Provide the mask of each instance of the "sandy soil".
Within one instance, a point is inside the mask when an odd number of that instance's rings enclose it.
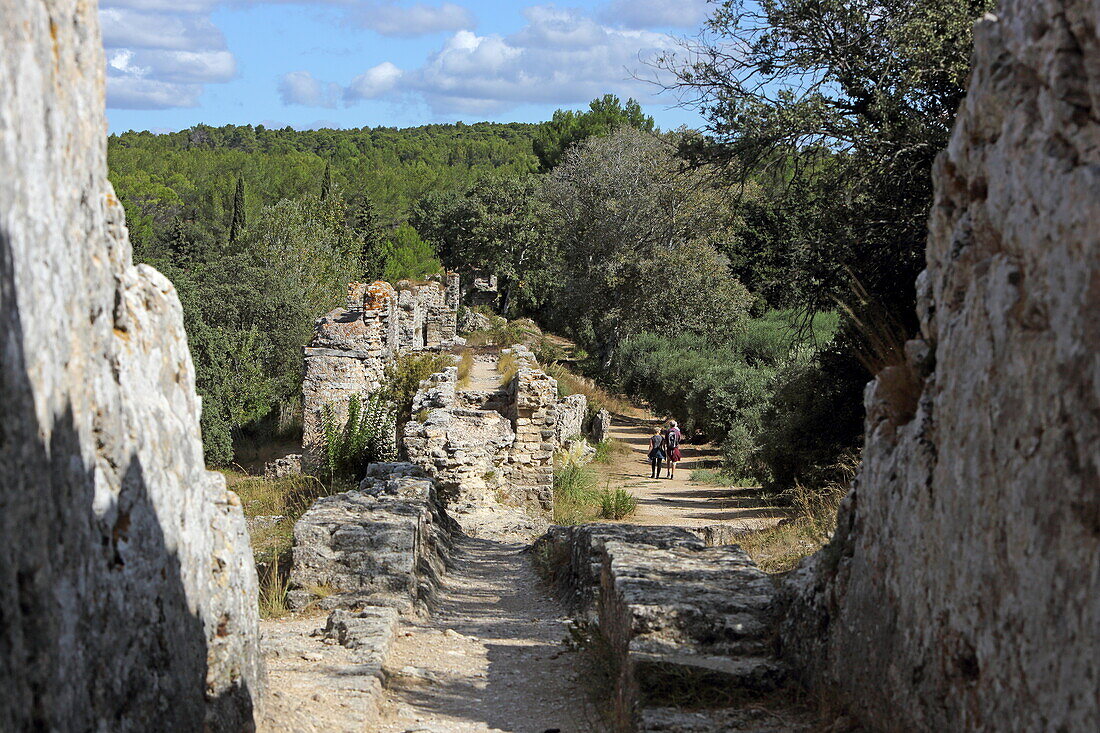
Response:
[[[387,662],[389,674],[380,723],[373,729],[380,733],[504,731],[527,733],[601,731],[577,678],[575,653],[567,650],[563,642],[567,636],[564,612],[539,581],[523,546],[484,539],[463,539],[460,544],[456,565],[442,589],[439,604],[429,620],[405,623]]]

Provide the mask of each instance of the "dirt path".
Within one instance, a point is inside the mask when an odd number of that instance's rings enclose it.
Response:
[[[405,623],[386,662],[389,673],[380,723],[373,729],[381,733],[514,731],[518,733],[575,732],[595,730],[574,670],[575,656],[562,643],[566,636],[565,615],[535,574],[524,546],[485,539],[462,539],[453,571],[447,578],[437,607],[429,620]]]
[[[647,456],[649,436],[660,422],[657,418],[643,419],[613,415],[611,436],[631,448],[628,453],[616,454],[611,463],[600,468],[605,481],[610,480],[610,488],[624,488],[638,499],[638,510],[623,522],[642,525],[699,526],[720,523],[731,523],[747,529],[761,529],[775,524],[787,514],[784,509],[771,506],[759,498],[759,489],[716,486],[690,481],[694,469],[720,467],[721,459],[718,449],[711,445],[682,444],[683,461],[677,464],[674,479],[650,479],[650,468]]]

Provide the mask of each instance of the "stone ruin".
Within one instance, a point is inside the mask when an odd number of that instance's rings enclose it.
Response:
[[[498,275],[489,273],[474,273],[470,287],[463,293],[463,300],[473,307],[485,306],[491,308],[496,308],[499,298]]]
[[[435,478],[453,516],[467,533],[478,534],[477,515],[505,508],[518,509],[515,518],[526,514],[530,521],[520,521],[515,529],[535,533],[544,528],[553,504],[554,451],[568,438],[580,433],[587,402],[582,394],[559,399],[556,381],[540,369],[532,352],[521,345],[503,351],[514,356],[518,367],[516,374],[495,392],[459,390],[456,368],[452,367],[425,380],[413,401],[414,419],[405,425],[404,443],[410,460]],[[564,423],[572,432],[562,437],[560,427]]]
[[[149,266],[133,266],[123,210],[107,178],[104,106],[104,57],[95,7],[75,0],[0,1],[0,285],[0,628],[0,731],[251,730],[266,678],[258,644],[257,578],[240,503],[219,474],[205,470],[199,427],[200,408],[179,300],[171,283]]]
[[[843,506],[833,542],[793,577],[782,639],[786,654],[809,683],[847,704],[859,720],[877,730],[1087,731],[1100,729],[1100,283],[1100,3],[1095,0],[1004,0],[1000,12],[976,24],[973,74],[948,147],[937,162],[925,271],[917,282],[921,335],[906,346],[907,364],[888,368],[868,388],[863,468]],[[920,395],[909,409],[897,409],[910,392]]]
[[[462,342],[457,338],[457,312],[460,295],[460,280],[457,274],[449,273],[445,276],[435,276],[425,282],[400,281],[394,285],[379,280],[369,285],[358,283],[350,284],[345,307],[336,309],[317,320],[313,338],[304,350],[303,408],[303,469],[316,472],[322,459],[324,448],[323,410],[330,405],[337,420],[346,415],[346,405],[352,395],[368,395],[379,389],[385,367],[402,353],[443,349]]]

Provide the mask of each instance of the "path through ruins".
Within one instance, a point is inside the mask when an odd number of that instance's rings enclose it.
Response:
[[[612,462],[600,471],[611,489],[621,488],[633,494],[638,501],[638,510],[624,522],[640,525],[697,527],[721,523],[749,530],[757,530],[772,526],[788,514],[784,509],[770,505],[759,497],[759,489],[718,486],[691,482],[691,472],[696,469],[720,467],[721,457],[718,448],[709,444],[685,444],[681,446],[684,458],[677,466],[674,478],[649,479],[650,468],[647,456],[649,436],[660,422],[656,417],[637,418],[615,414],[612,419],[611,437],[629,447],[629,452],[615,455]]]
[[[411,731],[458,733],[481,731],[564,732],[598,730],[575,670],[575,654],[564,647],[566,616],[536,575],[524,546],[490,539],[461,539],[454,568],[441,591],[438,607],[428,620],[406,622],[389,656],[389,682],[377,731],[388,733]]]

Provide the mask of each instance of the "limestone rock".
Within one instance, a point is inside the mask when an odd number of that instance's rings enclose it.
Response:
[[[302,454],[291,454],[265,464],[264,475],[265,479],[270,480],[276,480],[291,475],[300,474],[302,470]]]
[[[594,442],[599,443],[609,439],[611,427],[611,416],[607,409],[601,409],[596,415],[593,421],[591,432],[592,438]]]
[[[315,603],[327,609],[386,606],[405,611],[429,604],[450,555],[451,532],[457,529],[439,502],[433,481],[408,464],[377,464],[358,490],[321,498],[299,519],[294,528],[294,561],[290,577],[288,601],[293,608],[302,608]],[[379,466],[395,466],[388,475]]]
[[[257,581],[240,502],[219,475],[205,471],[199,431],[200,406],[178,298],[171,283],[149,266],[133,266],[123,212],[107,179],[103,107],[104,61],[95,7],[69,0],[0,1],[0,319],[0,680],[0,730],[248,730],[265,681],[258,646]]]
[[[468,308],[463,310],[461,319],[458,323],[458,329],[459,333],[468,334],[477,331],[484,331],[491,328],[492,322],[488,316]]]
[[[559,444],[583,434],[583,426],[587,411],[587,398],[582,394],[574,394],[566,397],[557,402],[557,420],[555,428],[556,437]]]
[[[833,543],[791,579],[791,611],[783,636],[788,655],[814,684],[833,688],[871,728],[883,730],[1100,730],[1100,572],[1100,200],[1100,111],[1100,3],[1095,0],[1004,0],[999,17],[989,16],[976,26],[974,71],[947,150],[938,159],[925,274],[917,281],[921,339],[905,348],[912,370],[924,384],[914,415],[902,421],[874,405],[889,405],[896,386],[881,378],[870,387],[862,469],[843,507]]]
[[[598,625],[615,673],[613,730],[756,730],[753,726],[737,727],[733,722],[744,723],[736,710],[692,714],[664,709],[673,705],[694,709],[732,706],[747,694],[772,693],[786,679],[787,668],[773,653],[775,588],[770,578],[737,546],[706,547],[698,537],[680,528],[621,525],[585,525],[554,528],[533,548],[545,574],[555,579],[581,618]],[[810,729],[799,724],[787,730]]]

